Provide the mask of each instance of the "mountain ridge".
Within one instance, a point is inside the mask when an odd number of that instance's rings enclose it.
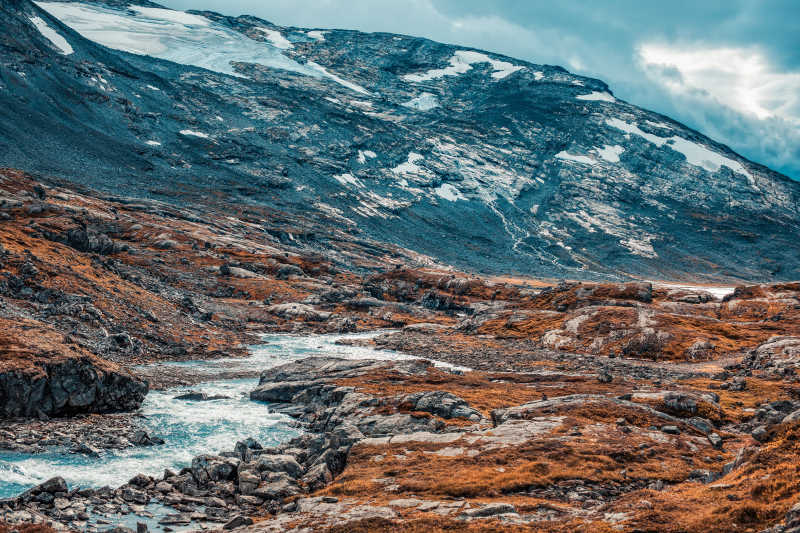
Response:
[[[229,17],[205,11],[169,12],[149,2],[137,8],[129,2],[40,2],[86,35],[99,31],[138,36],[161,55],[233,71],[233,75],[105,48],[90,40],[77,43],[75,56],[93,81],[71,74],[71,93],[86,95],[71,119],[103,131],[73,147],[81,125],[73,125],[60,141],[43,129],[70,123],[56,113],[51,102],[34,106],[45,113],[35,140],[20,134],[20,117],[9,117],[0,124],[0,143],[22,139],[29,154],[7,149],[0,164],[71,179],[93,187],[170,201],[200,201],[209,194],[316,216],[373,238],[398,244],[462,268],[575,279],[632,278],[723,280],[774,280],[797,278],[798,261],[789,254],[797,227],[799,187],[791,179],[745,159],[728,148],[679,123],[615,98],[605,82],[571,74],[561,67],[537,65],[496,54],[393,34],[284,28],[251,16]],[[209,60],[175,46],[152,29],[166,27],[210,47],[207,33],[219,32],[243,45],[232,51],[219,47]],[[82,9],[117,22],[100,29],[74,14]],[[239,60],[244,49],[253,51],[260,63]],[[28,2],[15,2],[18,11],[40,10]],[[56,158],[43,139],[60,147]],[[19,97],[30,98],[31,88],[18,90]],[[64,86],[46,93],[57,96]],[[138,35],[131,28],[146,27]]]

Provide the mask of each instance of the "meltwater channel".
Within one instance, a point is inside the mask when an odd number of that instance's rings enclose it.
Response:
[[[190,386],[149,392],[140,410],[145,430],[165,440],[163,445],[103,452],[98,458],[57,449],[37,454],[25,454],[0,451],[0,499],[13,496],[54,476],[62,476],[71,487],[85,487],[120,486],[137,474],[161,475],[166,467],[177,470],[190,464],[192,458],[198,455],[232,449],[236,442],[251,436],[266,446],[277,444],[299,434],[301,430],[286,416],[271,412],[268,404],[254,402],[249,399],[249,392],[257,386],[258,378],[218,380],[214,378],[224,371],[239,370],[262,370],[309,356],[326,356],[353,359],[409,359],[409,355],[364,347],[335,344],[340,339],[368,338],[376,333],[340,335],[264,335],[262,344],[251,347],[251,356],[244,358],[162,363],[156,365],[180,365],[208,378],[201,383]],[[225,396],[229,399],[198,401],[179,400],[174,397],[190,390]]]

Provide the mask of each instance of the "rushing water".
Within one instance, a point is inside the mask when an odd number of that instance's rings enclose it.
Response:
[[[249,401],[249,393],[257,384],[257,378],[245,379],[215,380],[215,375],[232,370],[261,370],[291,361],[317,355],[355,359],[406,359],[407,355],[368,348],[334,344],[341,338],[364,338],[374,334],[348,335],[268,335],[263,337],[263,344],[251,347],[251,356],[246,358],[160,364],[186,367],[203,376],[203,383],[192,386],[149,392],[142,406],[143,424],[148,432],[165,440],[164,445],[103,452],[99,457],[67,453],[61,448],[38,454],[0,453],[0,498],[11,496],[57,475],[63,477],[71,487],[121,486],[136,474],[160,475],[165,468],[178,469],[189,464],[193,457],[200,454],[231,450],[237,440],[253,437],[265,445],[273,445],[289,439],[299,433],[292,421],[283,415],[271,413],[268,404]],[[228,399],[204,401],[178,400],[174,397],[189,390],[205,392],[209,395],[225,395]]]

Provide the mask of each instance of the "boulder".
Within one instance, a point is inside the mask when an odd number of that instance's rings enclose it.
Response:
[[[470,407],[466,401],[451,393],[444,391],[430,391],[411,394],[403,398],[403,402],[411,405],[413,410],[418,411],[427,412],[446,419],[459,418],[466,418],[475,421],[480,421],[483,417],[478,411]]]
[[[301,319],[311,321],[326,321],[331,315],[331,313],[317,310],[307,304],[297,303],[286,303],[269,306],[268,311],[273,314],[286,319]]]
[[[260,477],[254,473],[249,471],[241,471],[238,475],[238,483],[240,494],[249,495],[254,494],[261,481]]]
[[[300,493],[300,489],[298,485],[287,479],[280,479],[280,480],[265,484],[255,489],[252,494],[265,500],[269,500],[282,499],[296,495]]]
[[[303,473],[303,469],[293,456],[289,455],[260,455],[256,464],[256,468],[261,472],[283,472],[294,478],[300,477]]]
[[[325,463],[323,462],[310,468],[303,477],[302,481],[308,488],[312,492],[322,488],[333,480],[333,476]]]
[[[464,514],[469,517],[476,518],[489,517],[504,514],[513,513],[517,512],[515,508],[512,504],[497,502],[499,503],[490,503],[474,509],[467,510]]]
[[[252,525],[254,521],[250,518],[239,515],[235,517],[228,522],[223,526],[223,529],[230,530],[238,528],[244,526]]]

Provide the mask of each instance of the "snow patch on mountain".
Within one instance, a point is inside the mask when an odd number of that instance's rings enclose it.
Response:
[[[319,41],[324,41],[325,39],[325,34],[329,32],[328,30],[314,30],[306,32],[306,35],[310,38]]]
[[[618,145],[604,145],[604,148],[595,148],[594,150],[600,157],[609,162],[613,163],[617,163],[621,160],[619,156],[626,150],[622,146]]]
[[[341,85],[356,92],[367,95],[371,94],[366,89],[352,82],[346,80],[330,72],[324,67],[313,61],[308,61],[307,66],[329,78]]]
[[[372,159],[378,156],[373,151],[369,150],[359,150],[358,153],[357,159],[360,164],[365,164],[367,159],[367,158]]]
[[[241,77],[234,69],[232,63],[236,62],[260,64],[267,67],[295,72],[319,78],[320,72],[299,63],[285,56],[276,48],[254,40],[201,16],[160,8],[131,7],[132,11],[107,8],[92,4],[57,2],[38,2],[39,6],[85,37],[110,48],[140,55],[152,56],[182,64],[194,66],[229,75]]]
[[[348,186],[352,185],[360,188],[364,186],[360,180],[349,173],[342,173],[344,174],[334,175],[333,178],[343,185]]]
[[[509,62],[492,59],[487,55],[479,52],[463,50],[460,50],[455,52],[449,61],[449,66],[439,69],[432,69],[422,73],[414,74],[408,74],[402,77],[405,81],[416,82],[423,82],[441,78],[445,76],[456,76],[467,72],[472,69],[472,64],[489,63],[494,71],[491,75],[493,79],[502,79],[523,68],[522,66],[516,66]]]
[[[415,152],[410,152],[407,157],[407,161],[391,169],[392,172],[396,174],[418,173],[424,170],[416,163],[424,159],[424,156]]]
[[[186,136],[191,136],[208,139],[209,135],[205,133],[197,131],[186,129],[180,131],[180,134]]]
[[[594,101],[616,102],[616,98],[614,98],[610,93],[594,91],[589,94],[575,96],[577,100]]]
[[[75,52],[67,40],[61,35],[49,26],[44,20],[39,17],[34,16],[29,18],[29,19],[43,36],[47,39],[65,55],[69,55]]]
[[[439,106],[439,102],[435,95],[425,92],[420,95],[401,105],[420,111],[427,111]]]
[[[276,30],[260,27],[256,29],[264,34],[273,46],[280,49],[289,49],[293,48],[293,44],[287,39],[284,36],[281,32]]]
[[[209,26],[211,22],[204,17],[184,12],[169,9],[138,6],[129,6],[130,10],[134,11],[147,18],[161,20],[182,25]]]
[[[589,165],[593,165],[597,163],[597,161],[587,156],[570,154],[565,151],[561,151],[555,155],[555,157],[561,159]]]
[[[752,174],[739,162],[724,156],[702,145],[675,135],[668,137],[662,137],[642,131],[637,125],[628,123],[618,118],[606,119],[606,124],[615,128],[644,138],[659,147],[666,145],[673,150],[683,154],[689,164],[700,167],[710,172],[716,172],[724,165],[733,171],[747,176],[751,185],[756,186]]]
[[[440,186],[434,189],[434,191],[439,197],[449,201],[454,202],[458,200],[467,200],[456,187],[449,183],[445,183]]]

